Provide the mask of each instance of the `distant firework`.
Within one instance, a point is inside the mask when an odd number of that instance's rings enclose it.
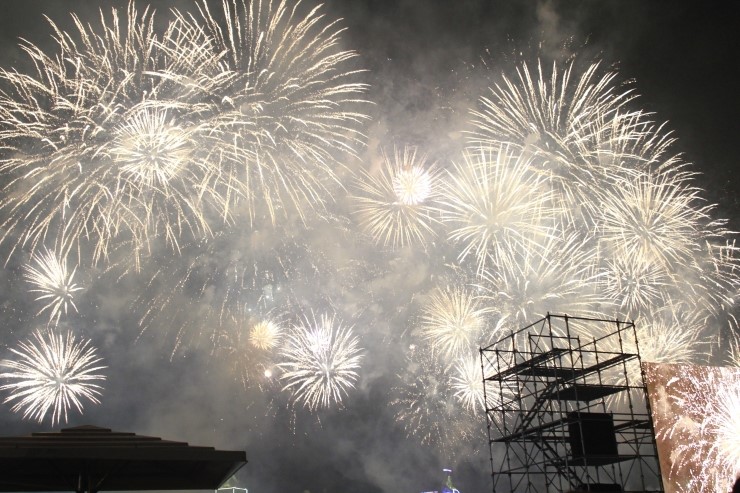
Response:
[[[358,337],[353,334],[352,326],[344,326],[333,316],[322,314],[318,318],[314,315],[308,316],[296,325],[286,334],[285,341],[280,351],[280,361],[277,366],[282,370],[280,378],[284,385],[283,389],[291,392],[295,400],[311,410],[328,407],[333,404],[341,402],[359,378],[360,363],[363,356]]]
[[[399,382],[392,390],[390,404],[395,413],[396,420],[404,427],[409,438],[413,438],[425,445],[431,446],[443,452],[446,456],[453,455],[456,448],[463,443],[467,443],[474,435],[474,431],[477,427],[474,423],[475,418],[466,412],[464,398],[462,404],[455,396],[456,390],[452,378],[452,370],[439,362],[439,358],[431,358],[429,348],[413,346],[407,354],[408,360],[403,372],[398,375]],[[468,394],[468,398],[476,399]]]
[[[449,181],[442,200],[442,220],[449,230],[448,239],[463,246],[459,258],[462,262],[469,254],[475,257],[479,274],[492,265],[509,265],[513,262],[512,254],[521,250],[525,241],[542,239],[557,212],[551,199],[552,193],[542,178],[532,172],[530,158],[520,153],[518,149],[507,146],[495,144],[467,150],[464,155],[464,161],[456,164],[450,173]]]
[[[376,170],[364,173],[357,181],[357,194],[354,198],[355,206],[355,215],[360,227],[378,244],[386,247],[397,248],[418,244],[436,237],[435,226],[439,225],[438,201],[443,184],[441,173],[413,148],[406,147],[402,149],[395,149],[393,156],[383,153],[381,166]]]
[[[73,281],[76,268],[69,271],[65,261],[53,253],[47,250],[42,254],[32,257],[31,263],[24,268],[24,277],[33,287],[30,292],[36,294],[36,301],[41,301],[45,304],[37,314],[41,314],[48,309],[50,322],[58,322],[62,314],[66,314],[69,306],[77,310],[73,298],[74,293],[83,289]]]
[[[273,349],[278,346],[283,330],[279,324],[271,320],[261,320],[253,325],[249,335],[250,343],[256,348],[264,350]]]
[[[490,310],[482,307],[479,299],[471,293],[463,289],[457,288],[442,290],[437,290],[432,293],[422,312],[420,332],[422,338],[427,339],[433,349],[440,352],[444,357],[454,358],[461,355],[470,353],[470,348],[478,345],[485,328],[486,314]]]
[[[79,339],[70,332],[65,335],[49,329],[35,331],[32,339],[18,344],[18,349],[10,348],[15,358],[0,361],[0,367],[6,370],[0,373],[0,377],[8,382],[0,386],[0,390],[9,392],[3,403],[13,403],[13,412],[23,412],[23,417],[34,419],[41,423],[49,412],[51,414],[52,426],[63,419],[67,422],[69,408],[73,406],[81,413],[83,408],[83,399],[98,403],[102,387],[95,382],[105,380],[105,376],[97,372],[107,367],[100,365],[102,360],[91,345],[89,340]]]

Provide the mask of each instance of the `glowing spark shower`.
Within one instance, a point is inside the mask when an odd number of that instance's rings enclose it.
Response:
[[[69,409],[73,406],[81,413],[83,409],[83,399],[98,404],[102,387],[95,382],[105,380],[105,376],[97,372],[107,367],[100,364],[102,360],[89,340],[79,339],[70,331],[64,335],[52,329],[34,331],[32,339],[19,343],[18,348],[9,348],[15,358],[0,360],[0,367],[6,370],[0,373],[0,377],[7,382],[0,387],[0,391],[9,391],[3,403],[12,403],[12,412],[23,412],[23,418],[36,419],[40,424],[50,412],[52,426],[63,419],[67,423]]]

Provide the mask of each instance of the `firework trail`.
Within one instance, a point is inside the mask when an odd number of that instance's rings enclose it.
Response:
[[[363,356],[358,337],[353,334],[352,327],[343,325],[333,316],[322,314],[318,318],[313,314],[295,326],[285,335],[285,342],[280,351],[281,360],[278,366],[282,372],[280,378],[284,383],[283,390],[289,390],[295,400],[311,410],[326,408],[335,403],[339,404],[352,388],[359,377],[358,373]]]
[[[141,333],[149,332],[158,337],[165,336],[172,341],[172,357],[179,351],[210,347],[211,351],[217,351],[222,341],[243,337],[246,343],[251,335],[247,332],[258,323],[267,320],[277,308],[287,309],[291,303],[293,287],[311,281],[319,282],[313,274],[318,271],[329,271],[325,264],[317,265],[304,238],[291,236],[282,231],[266,230],[243,232],[219,233],[206,240],[182,246],[178,257],[153,258],[144,264],[146,287],[134,301],[132,307],[140,313]]]
[[[23,411],[23,418],[37,419],[40,424],[47,414],[51,411],[52,426],[62,419],[67,423],[68,409],[73,406],[82,413],[83,398],[95,403],[99,403],[98,397],[103,387],[93,382],[105,380],[105,376],[96,372],[105,368],[99,364],[102,360],[91,345],[89,340],[79,340],[69,331],[65,336],[48,329],[35,331],[31,340],[19,343],[18,349],[10,348],[16,359],[0,360],[0,366],[8,371],[0,372],[0,378],[10,382],[0,386],[0,390],[9,392],[3,403],[13,403],[12,411],[16,412]]]
[[[417,155],[417,149],[406,147],[395,150],[392,157],[383,152],[381,168],[372,172],[363,172],[357,183],[358,195],[354,197],[357,221],[360,228],[367,232],[378,245],[395,248],[423,243],[425,239],[436,237],[434,226],[439,225],[438,212],[435,202],[439,199],[441,186],[441,175],[433,165],[428,165],[424,156]]]
[[[73,297],[74,293],[83,289],[73,281],[76,269],[68,270],[66,262],[47,249],[44,253],[31,257],[31,264],[24,266],[24,278],[34,287],[29,292],[37,294],[36,301],[41,301],[46,304],[39,310],[38,315],[49,309],[49,322],[58,323],[63,312],[66,316],[69,305],[77,312]]]
[[[354,156],[363,139],[360,129],[362,122],[368,118],[361,112],[366,103],[360,98],[368,86],[356,81],[360,70],[352,68],[356,54],[339,48],[341,30],[335,22],[326,23],[317,6],[301,19],[297,14],[300,1],[292,5],[283,0],[225,0],[215,10],[207,1],[199,4],[199,18],[177,13],[177,19],[194,31],[202,28],[213,45],[214,54],[226,53],[220,61],[223,71],[216,89],[222,98],[208,123],[215,133],[224,134],[220,156],[238,171],[233,187],[245,201],[250,220],[268,218],[273,222],[280,216],[296,215],[303,218],[311,211],[321,212],[340,182],[341,160]]]

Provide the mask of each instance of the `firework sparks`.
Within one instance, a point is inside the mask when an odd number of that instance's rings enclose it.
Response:
[[[72,405],[81,413],[83,408],[83,398],[95,403],[99,403],[98,397],[103,387],[93,382],[105,380],[105,376],[96,372],[107,367],[99,365],[102,360],[91,345],[89,340],[78,340],[71,332],[67,332],[66,337],[51,330],[44,331],[38,330],[33,334],[33,339],[20,343],[17,349],[10,349],[16,358],[11,360],[1,360],[0,366],[9,371],[0,373],[0,377],[10,382],[0,386],[0,390],[9,391],[9,395],[5,398],[4,403],[13,403],[12,410],[16,412],[23,411],[23,418],[37,419],[40,424],[50,411],[53,425],[63,419],[67,422],[68,410]]]
[[[483,380],[483,373],[481,370],[480,358],[462,357],[457,362],[454,367],[453,374],[451,378],[451,386],[454,396],[463,406],[467,410],[472,413],[480,413],[484,412],[486,408],[485,404]]]
[[[695,258],[704,238],[712,238],[721,234],[721,222],[709,220],[710,206],[697,206],[701,201],[697,189],[684,186],[682,176],[671,171],[655,174],[640,174],[632,179],[627,179],[614,189],[610,188],[608,194],[600,194],[600,200],[592,205],[601,211],[599,225],[600,236],[606,247],[623,257],[634,256],[646,262],[656,262],[666,266],[671,264],[690,265]]]
[[[671,447],[669,481],[678,485],[681,491],[729,491],[740,469],[740,375],[735,368],[719,368],[685,365],[655,365],[648,373],[649,381],[662,383],[661,391],[664,399],[656,414],[657,438],[667,446]],[[667,379],[661,373],[670,370],[673,378]]]
[[[282,371],[280,378],[284,383],[283,390],[290,390],[295,400],[301,402],[311,410],[328,407],[333,403],[340,403],[357,381],[362,353],[358,339],[353,333],[351,327],[343,326],[332,316],[324,314],[317,319],[313,316],[294,326],[292,330],[286,335],[284,344],[280,352],[282,361],[277,365]]]
[[[262,320],[253,325],[250,331],[249,339],[251,344],[258,349],[265,350],[275,349],[278,345],[283,331],[281,326],[277,323],[271,320]]]
[[[435,201],[440,197],[440,175],[433,166],[427,165],[425,158],[417,155],[416,149],[406,147],[402,150],[396,149],[392,158],[383,152],[381,169],[376,173],[365,172],[357,183],[359,194],[355,199],[359,226],[369,234],[377,244],[393,247],[402,247],[423,242],[425,238],[435,238],[434,226],[440,222],[435,215],[436,210]]]
[[[63,312],[66,316],[69,305],[77,312],[73,297],[74,293],[83,289],[74,282],[75,268],[70,272],[67,268],[66,262],[62,260],[52,252],[47,250],[42,254],[32,257],[31,262],[36,265],[27,265],[24,270],[24,278],[35,287],[29,291],[38,295],[36,299],[46,304],[38,311],[38,315],[49,309],[49,322],[58,322]]]
[[[90,242],[96,260],[107,258],[110,243],[118,238],[133,242],[135,255],[148,249],[153,239],[162,237],[176,250],[182,240],[208,236],[215,226],[232,221],[234,211],[245,211],[250,219],[281,216],[321,209],[340,182],[336,171],[342,158],[353,156],[363,137],[358,129],[365,116],[348,108],[361,107],[365,85],[354,81],[358,72],[348,67],[355,54],[337,49],[341,30],[321,25],[322,16],[315,10],[301,20],[285,2],[223,2],[226,29],[214,20],[205,1],[200,7],[201,20],[177,12],[162,34],[154,32],[154,14],[147,9],[140,15],[131,3],[123,23],[114,8],[111,17],[101,16],[100,32],[73,15],[77,33],[65,33],[52,23],[59,54],[51,56],[28,42],[22,46],[37,68],[35,75],[0,70],[0,172],[6,179],[8,193],[0,200],[5,240],[32,247],[49,238],[65,253]]]
[[[452,371],[449,367],[439,363],[436,358],[430,358],[420,347],[412,346],[408,356],[408,365],[405,373],[398,376],[401,383],[393,389],[394,396],[390,403],[396,411],[396,420],[403,425],[409,437],[414,436],[423,444],[434,446],[451,453],[455,445],[468,440],[474,435],[471,416],[467,413],[461,413],[453,389]]]

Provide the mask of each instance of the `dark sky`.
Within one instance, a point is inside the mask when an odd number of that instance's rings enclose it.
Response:
[[[636,104],[655,115],[656,122],[666,121],[678,140],[674,147],[703,174],[697,180],[709,201],[717,203],[716,216],[729,219],[731,228],[740,229],[740,153],[738,143],[740,104],[736,74],[740,61],[740,2],[647,2],[642,0],[564,1],[458,0],[326,0],[323,11],[329,19],[343,18],[345,48],[357,51],[371,87],[367,98],[375,103],[368,126],[369,154],[381,145],[410,143],[427,149],[435,158],[445,159],[483,87],[518,60],[518,54],[533,61],[540,50],[548,58],[577,52],[585,60],[600,58],[605,66],[614,66],[640,97]],[[250,462],[240,475],[240,483],[254,493],[388,492],[421,491],[434,488],[445,460],[434,450],[407,439],[386,412],[386,393],[395,372],[378,372],[368,377],[346,408],[321,415],[293,414],[264,395],[257,403],[228,378],[229,360],[213,361],[209,354],[193,353],[171,357],[166,344],[155,344],[147,334],[138,340],[137,318],[127,310],[138,281],[125,279],[114,286],[102,286],[82,305],[80,317],[96,328],[110,370],[102,405],[88,407],[84,417],[73,413],[69,424],[95,424],[225,448],[246,448]],[[41,46],[51,46],[44,13],[66,28],[70,11],[92,19],[98,6],[125,2],[41,0],[10,0],[0,3],[0,67],[23,67],[23,56],[15,42],[21,36]],[[456,462],[458,488],[464,493],[489,492],[490,482],[485,443]],[[25,333],[13,303],[23,303],[21,295],[5,292],[2,306],[6,347],[15,343],[14,333]],[[0,408],[0,434],[35,432],[40,426]],[[177,2],[153,2],[163,20],[170,6],[187,9],[192,3],[181,0]],[[15,289],[11,274],[3,273],[3,287]]]

